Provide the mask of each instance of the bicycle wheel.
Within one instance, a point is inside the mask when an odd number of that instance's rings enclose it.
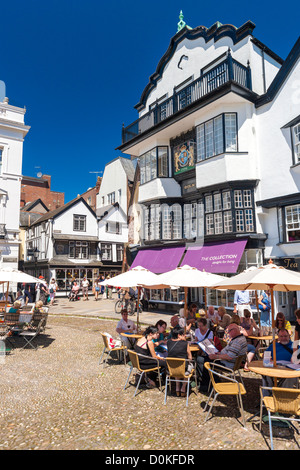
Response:
[[[120,300],[118,300],[115,304],[115,313],[120,314],[123,307],[123,302]]]
[[[133,301],[129,301],[127,306],[127,310],[128,314],[129,315],[131,316],[135,314],[135,302]]]

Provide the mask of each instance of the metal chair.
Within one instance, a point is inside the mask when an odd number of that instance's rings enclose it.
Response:
[[[100,365],[105,352],[107,356],[105,360],[103,361],[103,365],[108,362],[107,361],[110,356],[111,358],[111,354],[113,351],[117,351],[119,360],[119,362],[121,362],[120,357],[119,355],[121,350],[123,352],[124,362],[126,366],[126,355],[127,347],[123,345],[112,348],[109,344],[107,335],[104,333],[100,332],[101,335],[104,343],[104,348],[101,356],[99,362]]]
[[[174,358],[166,357],[167,370],[165,386],[165,396],[164,403],[165,405],[167,400],[167,396],[168,384],[171,389],[171,382],[187,382],[186,406],[188,406],[189,393],[190,387],[190,382],[191,378],[194,374],[194,367],[186,376],[186,362],[192,362],[183,358]]]
[[[125,384],[123,390],[125,390],[131,374],[134,368],[138,371],[137,374],[139,378],[137,385],[135,389],[134,397],[135,397],[143,376],[147,376],[147,373],[152,372],[157,372],[159,380],[159,385],[161,392],[162,390],[159,361],[157,359],[153,358],[153,361],[156,361],[157,365],[154,367],[146,369],[142,369],[140,366],[139,357],[143,357],[149,359],[147,360],[152,359],[148,356],[138,353],[134,352],[136,351],[128,350],[128,352],[131,364],[130,370]]]
[[[220,395],[235,395],[237,399],[238,406],[243,420],[243,425],[245,428],[245,420],[242,399],[242,395],[246,395],[246,391],[244,385],[240,383],[235,379],[226,374],[231,373],[232,375],[232,370],[217,363],[213,363],[205,362],[204,365],[209,373],[212,386],[211,392],[205,406],[204,411],[206,411],[207,407],[212,396],[214,393],[213,401],[210,407],[207,415],[205,421],[206,422],[217,398]],[[222,382],[216,382],[215,377],[222,380]]]
[[[23,349],[28,345],[30,345],[33,349],[37,350],[38,349],[38,345],[34,346],[32,343],[35,338],[42,332],[45,326],[46,321],[45,317],[40,320],[40,321],[38,326],[35,331],[30,330],[30,329],[22,331],[19,333],[19,337],[22,337],[25,341],[25,345],[21,348]]]
[[[262,409],[264,405],[267,410],[268,414],[269,427],[271,444],[271,449],[274,450],[273,439],[272,424],[272,420],[296,421],[300,422],[300,418],[295,418],[300,416],[300,389],[295,389],[276,387],[260,387],[261,402],[260,403],[260,424],[259,429],[261,432],[262,418]],[[262,390],[268,390],[272,392],[272,396],[263,396]],[[280,414],[295,416],[293,418],[285,416],[280,416],[279,412]],[[293,427],[299,435],[299,431],[293,426]]]

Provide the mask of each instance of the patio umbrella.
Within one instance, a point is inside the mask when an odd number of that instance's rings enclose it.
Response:
[[[2,284],[6,282],[25,283],[40,283],[40,282],[44,283],[46,282],[42,280],[23,272],[13,268],[7,267],[4,267],[0,268],[0,284]]]
[[[137,287],[138,289],[137,317],[137,329],[139,325],[139,306],[140,296],[141,284],[152,284],[158,282],[158,276],[145,268],[140,266],[136,266],[128,271],[114,277],[106,280],[100,283],[101,285],[108,286],[127,288]]]
[[[225,277],[218,275],[199,270],[196,268],[185,265],[173,270],[156,276],[158,277],[159,283],[155,285],[150,285],[144,286],[153,289],[159,289],[171,287],[183,287],[185,292],[184,313],[186,318],[187,314],[187,300],[188,288],[195,287],[199,287],[208,288],[217,283],[219,283],[226,279]],[[206,299],[205,302],[206,305]]]
[[[11,267],[1,267],[0,270],[0,284],[8,283],[7,284],[6,301],[5,305],[7,304],[9,285],[9,283],[40,283],[40,282],[44,283],[46,282],[42,280],[34,277],[28,274]]]
[[[300,276],[298,273],[276,265],[270,260],[269,264],[261,267],[252,267],[235,276],[231,277],[220,283],[215,284],[215,285],[211,287],[218,289],[249,290],[269,290],[271,294],[272,329],[273,339],[273,359],[275,367],[276,365],[276,353],[275,330],[274,292],[275,291],[282,291],[287,292],[300,290]]]

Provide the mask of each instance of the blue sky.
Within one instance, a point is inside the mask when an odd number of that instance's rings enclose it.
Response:
[[[176,34],[179,12],[183,9],[184,19],[189,26],[194,27],[201,25],[208,27],[218,21],[240,26],[250,19],[256,24],[254,35],[285,60],[299,35],[299,3],[295,0],[291,0],[278,7],[274,1],[228,2],[217,0],[213,2],[197,2],[193,0],[153,1],[112,0],[105,2],[101,0],[25,0],[1,1],[1,67],[0,80],[4,80],[10,104],[26,108],[25,122],[31,129],[25,139],[23,157],[23,175],[36,176],[39,171],[52,175],[52,190],[65,191],[65,203],[95,184],[97,175],[89,172],[103,171],[105,164],[121,154],[115,150],[121,143],[121,130],[123,121],[127,125],[139,117],[134,107],[158,62],[167,49],[171,38]]]

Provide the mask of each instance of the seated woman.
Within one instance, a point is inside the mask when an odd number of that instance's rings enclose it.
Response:
[[[281,312],[278,312],[276,317],[275,322],[276,334],[278,334],[278,331],[282,329],[286,329],[291,337],[292,333],[292,328],[290,323],[287,319],[286,321],[285,315]]]
[[[173,328],[172,333],[172,338],[167,341],[168,355],[170,357],[176,358],[180,358],[192,360],[192,356],[189,345],[186,340],[185,337],[184,329],[178,325]],[[176,396],[186,396],[186,387],[187,383],[186,381],[182,382],[176,381]],[[186,362],[186,370],[188,367],[188,362]]]
[[[248,367],[255,354],[256,349],[254,345],[249,343],[247,345],[247,355],[246,362],[244,368],[245,371],[249,371]],[[231,318],[231,322],[230,324],[234,323],[238,325],[240,330],[240,334],[245,336],[247,338],[248,334],[247,330],[241,326],[241,320],[238,314],[233,314]],[[230,343],[231,339],[228,333],[228,329],[226,329],[224,335],[224,339],[227,343],[228,344]]]
[[[213,343],[214,334],[213,336],[213,331],[210,329],[208,327],[207,323],[208,323],[206,318],[199,318],[197,324],[198,324],[198,328],[196,329],[195,334],[197,341],[203,341],[204,339],[208,339],[212,341]]]
[[[33,307],[32,306],[31,313],[43,313],[43,301],[39,300],[41,301],[37,301]]]
[[[253,318],[251,318],[251,313],[249,310],[245,309],[244,310],[243,314],[245,315],[241,318],[241,327],[246,331],[248,336],[259,336],[260,332],[259,326],[258,326]],[[259,342],[255,340],[253,342],[254,346],[257,346]],[[247,339],[248,343],[252,343],[252,341]]]
[[[187,326],[191,325],[191,329],[194,330],[196,329],[197,325],[197,320],[196,316],[197,310],[197,305],[193,303],[189,307],[187,314],[186,324]]]
[[[142,370],[148,369],[157,366],[157,359],[162,372],[164,372],[166,366],[165,359],[161,358],[156,355],[154,344],[152,340],[158,339],[159,333],[157,328],[153,326],[149,326],[145,331],[142,337],[143,338],[139,338],[134,347],[135,351],[139,354],[149,357],[139,357],[139,363]],[[148,388],[154,388],[156,385],[152,379],[148,378],[147,383]]]
[[[157,339],[156,340],[152,340],[154,344],[155,348],[155,352],[159,354],[158,355],[162,357],[166,357],[167,355],[167,350],[161,346],[167,344],[167,340],[165,338],[167,324],[164,320],[159,320],[155,325],[155,326],[158,330],[159,335]]]
[[[9,313],[20,313],[21,303],[20,301],[15,301],[12,307],[11,306],[8,312]]]

